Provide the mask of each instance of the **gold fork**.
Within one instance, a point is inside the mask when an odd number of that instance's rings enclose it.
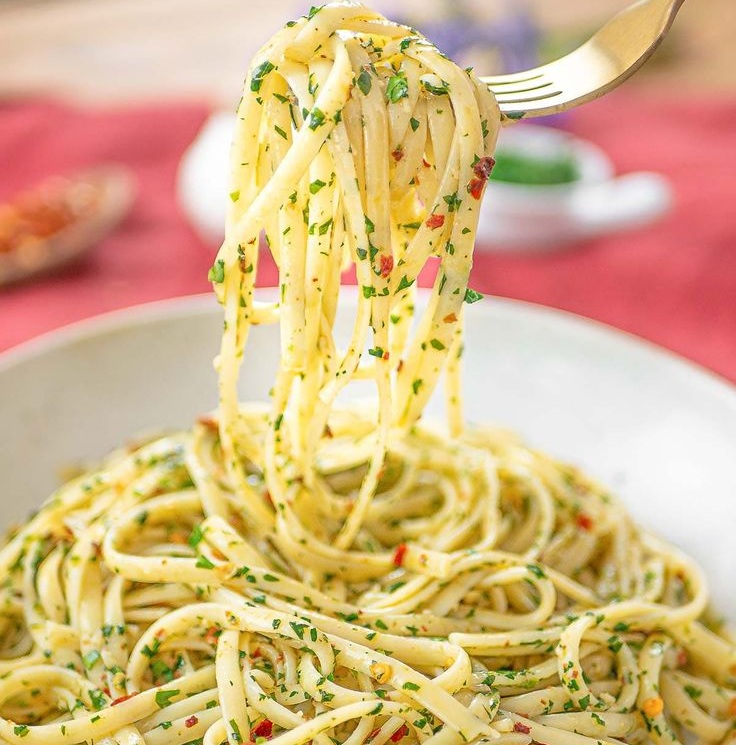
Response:
[[[572,52],[550,63],[518,73],[480,78],[495,94],[502,112],[512,120],[558,113],[595,99],[617,86],[632,75],[655,51],[671,26],[684,0],[640,0],[615,16],[590,39]]]

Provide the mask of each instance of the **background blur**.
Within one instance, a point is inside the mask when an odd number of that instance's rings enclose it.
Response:
[[[123,164],[135,180],[137,197],[122,221],[77,262],[24,282],[0,287],[0,351],[56,327],[101,312],[155,299],[208,291],[207,272],[217,248],[217,238],[192,223],[191,207],[225,196],[218,180],[225,156],[216,147],[205,154],[214,171],[192,171],[196,189],[182,201],[181,161],[213,114],[234,109],[251,55],[284,22],[307,10],[310,3],[289,0],[0,0],[0,204],[50,178],[112,163]],[[687,0],[670,34],[652,60],[619,91],[547,124],[597,145],[615,174],[646,171],[668,194],[666,211],[624,232],[609,216],[607,228],[581,233],[573,243],[548,248],[522,242],[511,251],[479,241],[472,286],[483,292],[530,300],[596,318],[660,343],[736,381],[736,43],[736,2],[732,0]],[[506,72],[554,58],[572,49],[627,3],[619,0],[373,0],[372,6],[423,31],[453,56],[481,73]],[[275,268],[266,261],[262,284],[274,282]],[[610,200],[601,191],[593,201],[605,211]],[[621,208],[637,206],[635,192]]]
[[[0,0],[0,95],[44,92],[94,102],[198,96],[232,105],[252,53],[286,20],[306,11],[310,3],[292,0],[53,0]],[[647,89],[736,90],[736,45],[732,39],[736,23],[736,4],[731,0],[688,0],[679,14],[677,23],[654,62],[649,64],[629,85]],[[420,30],[450,17],[461,8],[473,15],[473,23],[489,23],[515,10],[525,9],[536,19],[542,32],[541,56],[549,58],[574,47],[606,18],[627,5],[623,0],[454,0],[375,0],[371,5],[385,14],[406,17]]]

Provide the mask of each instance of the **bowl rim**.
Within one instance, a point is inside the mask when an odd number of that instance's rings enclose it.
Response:
[[[131,327],[179,317],[209,315],[219,306],[214,295],[209,292],[155,300],[108,311],[49,330],[0,353],[0,378],[7,371],[19,365],[29,363],[59,349]],[[569,311],[533,302],[493,295],[486,297],[470,309],[470,313],[478,313],[492,304],[507,311],[517,311],[559,324],[575,333],[603,334],[625,352],[639,353],[675,366],[682,372],[695,377],[696,381],[712,389],[714,393],[726,398],[736,410],[736,383],[701,364],[647,339],[592,318]],[[276,299],[279,294],[278,288],[273,286],[257,287],[258,299]],[[342,288],[343,296],[353,302],[357,297],[357,285],[347,285]],[[420,288],[419,293],[429,295],[429,288]]]

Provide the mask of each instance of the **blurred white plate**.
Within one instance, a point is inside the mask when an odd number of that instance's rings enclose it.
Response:
[[[616,177],[613,163],[603,150],[592,143],[560,130],[523,123],[502,130],[498,147],[543,159],[570,157],[575,163],[580,179],[568,184],[538,186],[490,180],[481,211],[477,235],[480,250],[554,249],[582,239],[642,226],[660,217],[670,209],[673,199],[671,187],[663,176],[649,172],[630,173]],[[235,121],[234,114],[219,112],[210,117],[182,158],[177,179],[178,198],[185,213],[205,239],[218,242],[222,240],[226,214],[229,173],[229,154]]]
[[[492,300],[469,306],[465,373],[467,414],[473,419],[496,422],[520,432],[531,444],[585,468],[619,493],[639,520],[694,555],[706,568],[719,607],[736,619],[733,571],[736,561],[733,527],[736,523],[736,472],[733,455],[736,438],[736,389],[695,366],[642,341],[570,314],[509,300]],[[188,426],[198,414],[215,406],[216,386],[211,361],[217,350],[222,321],[220,311],[211,297],[194,297],[156,303],[94,319],[31,342],[0,357],[0,472],[1,476],[0,525],[22,518],[51,493],[64,466],[99,457],[141,431]],[[243,371],[242,398],[264,399],[271,384],[279,337],[273,328],[254,328]],[[352,293],[347,296],[341,326],[344,333],[356,302]],[[442,412],[435,404],[432,415]]]
[[[550,250],[583,239],[643,226],[659,218],[669,210],[673,202],[672,189],[664,177],[654,172],[634,172],[616,177],[613,163],[601,147],[562,130],[523,123],[502,130],[499,137],[498,150],[544,160],[567,158],[574,162],[579,179],[569,183],[546,185],[519,184],[494,180],[489,181],[481,210],[477,234],[479,246],[485,249],[521,249]]]

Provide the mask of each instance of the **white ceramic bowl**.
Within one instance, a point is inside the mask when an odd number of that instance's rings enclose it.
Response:
[[[466,410],[471,419],[495,422],[519,431],[531,444],[585,468],[619,493],[640,521],[693,554],[705,567],[719,606],[736,620],[733,572],[736,561],[733,527],[736,523],[736,470],[732,465],[736,437],[736,389],[711,374],[635,338],[568,314],[514,301],[491,300],[468,307],[467,352],[465,356]],[[85,460],[94,460],[139,432],[188,426],[198,414],[215,406],[216,386],[211,361],[217,350],[222,321],[219,309],[211,297],[197,297],[157,303],[104,316],[44,337],[0,357],[0,526],[22,518],[52,492],[61,468]],[[243,365],[242,397],[265,400],[278,352],[278,335],[274,328],[256,327]],[[356,297],[348,294],[338,326],[345,333]],[[431,414],[438,415],[442,408],[434,401]]]

